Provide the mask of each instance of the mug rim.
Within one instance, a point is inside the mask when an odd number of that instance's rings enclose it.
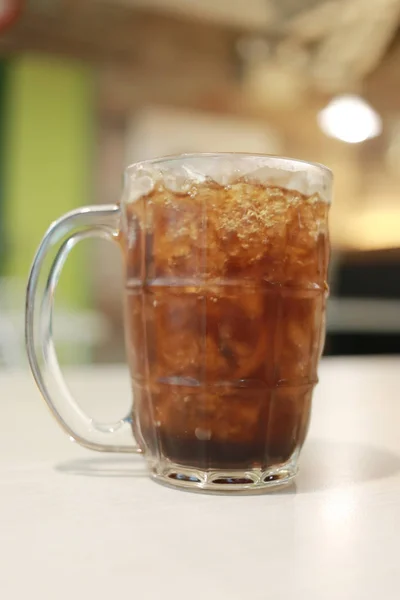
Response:
[[[278,163],[291,164],[318,169],[333,181],[333,173],[331,169],[325,165],[321,163],[283,156],[277,155],[257,153],[233,152],[194,152],[192,153],[186,153],[169,155],[142,160],[129,164],[125,169],[126,174],[132,169],[149,165],[157,165],[163,163],[178,161],[184,159],[206,158],[233,157],[246,159],[257,158],[264,158],[271,162],[272,167],[276,161],[276,168],[283,167]]]

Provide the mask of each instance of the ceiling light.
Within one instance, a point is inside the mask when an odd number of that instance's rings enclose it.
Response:
[[[328,105],[317,115],[318,123],[322,131],[327,135],[341,140],[348,143],[359,143],[371,138],[378,136],[382,130],[382,122],[378,113],[364,100],[360,97],[355,95],[343,95],[333,98]]]

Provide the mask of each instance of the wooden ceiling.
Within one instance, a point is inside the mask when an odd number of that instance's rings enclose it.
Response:
[[[396,36],[400,19],[400,0],[352,0],[245,0],[235,0],[234,7],[230,0],[95,0],[31,0],[26,3],[20,20],[9,30],[0,35],[0,52],[35,51],[69,55],[85,60],[154,74],[154,78],[171,78],[185,87],[185,77],[192,83],[196,77],[206,90],[208,80],[212,88],[217,78],[221,85],[234,84],[241,80],[265,80],[271,99],[279,83],[287,97],[295,90],[307,91],[305,99],[308,103],[310,94],[329,94],[345,91],[357,91],[372,78],[371,92],[375,97],[383,87],[391,90],[384,100],[391,107],[399,103],[399,44]],[[278,106],[283,105],[277,94]],[[274,75],[278,70],[279,80]]]

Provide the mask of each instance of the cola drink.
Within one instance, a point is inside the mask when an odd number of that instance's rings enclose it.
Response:
[[[287,462],[302,447],[309,422],[312,392],[317,380],[317,366],[324,338],[329,246],[327,227],[328,203],[316,193],[306,195],[294,189],[251,181],[240,178],[225,185],[209,179],[175,191],[160,181],[128,207],[122,241],[127,265],[125,299],[127,351],[134,396],[133,427],[135,435],[145,452],[172,463],[202,469],[267,469]]]

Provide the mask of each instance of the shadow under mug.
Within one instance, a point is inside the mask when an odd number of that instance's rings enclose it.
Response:
[[[86,207],[70,212],[51,225],[37,251],[28,282],[26,305],[26,343],[31,369],[42,394],[62,428],[79,443],[96,451],[143,453],[153,479],[177,487],[216,492],[258,492],[289,483],[296,474],[299,454],[307,433],[313,392],[325,333],[326,282],[329,251],[327,222],[333,175],[325,166],[285,158],[240,154],[194,154],[147,161],[127,167],[120,204]],[[124,262],[125,335],[134,402],[130,414],[116,423],[99,423],[84,413],[71,395],[61,373],[52,338],[52,318],[55,290],[68,253],[78,242],[89,237],[102,237],[120,245]],[[57,253],[49,269],[44,266],[50,250]],[[39,282],[44,278],[44,291],[39,293]]]

